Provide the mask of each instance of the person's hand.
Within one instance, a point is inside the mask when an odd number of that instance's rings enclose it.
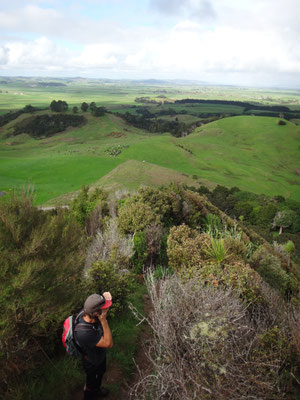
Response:
[[[112,300],[112,296],[111,296],[110,292],[104,292],[103,295],[106,300]]]
[[[102,321],[106,321],[107,311],[108,313],[108,308],[106,309],[101,310],[101,314],[98,315],[99,320],[102,322]]]

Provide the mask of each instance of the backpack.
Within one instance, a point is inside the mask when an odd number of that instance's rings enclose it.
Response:
[[[82,310],[77,316],[73,315],[69,316],[64,322],[63,326],[62,341],[63,345],[66,349],[67,353],[72,356],[77,356],[84,355],[84,351],[80,346],[75,337],[74,332],[80,330],[88,330],[93,329],[85,324],[78,323],[79,318],[84,314]]]

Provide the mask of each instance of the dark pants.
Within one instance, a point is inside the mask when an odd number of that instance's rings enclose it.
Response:
[[[106,357],[99,366],[96,366],[92,364],[88,361],[84,359],[83,360],[83,367],[86,373],[86,383],[84,391],[84,399],[86,400],[93,399],[97,393],[101,386],[101,384],[102,378],[106,370]]]

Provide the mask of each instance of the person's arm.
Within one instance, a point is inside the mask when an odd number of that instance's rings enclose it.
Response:
[[[100,340],[96,345],[96,347],[109,348],[113,347],[113,341],[111,331],[106,318],[106,315],[108,311],[108,309],[104,309],[106,310],[102,310],[101,315],[98,316],[100,322],[102,326],[103,331],[103,335]]]

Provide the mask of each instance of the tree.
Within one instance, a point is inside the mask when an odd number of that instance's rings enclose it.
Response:
[[[96,103],[95,102],[91,102],[89,108],[90,106],[90,110],[93,111],[96,107]]]
[[[291,226],[296,218],[297,218],[297,214],[292,210],[286,209],[288,210],[285,210],[277,212],[274,218],[272,225],[274,227],[279,227],[279,235],[283,233],[282,232],[283,228],[287,228]]]
[[[74,114],[78,113],[78,107],[76,106],[73,107],[73,112]]]
[[[58,100],[59,101],[54,100],[50,103],[50,107],[51,111],[56,112],[64,112],[68,110],[68,105],[66,101]]]
[[[92,110],[92,115],[98,117],[104,116],[106,111],[107,110],[103,107],[97,107],[95,106]]]
[[[88,105],[86,102],[83,102],[81,105],[81,109],[84,113],[85,112],[87,111],[89,106]]]
[[[26,113],[32,113],[36,110],[34,106],[33,108],[33,106],[29,104],[30,105],[26,105],[23,109],[23,112]]]

